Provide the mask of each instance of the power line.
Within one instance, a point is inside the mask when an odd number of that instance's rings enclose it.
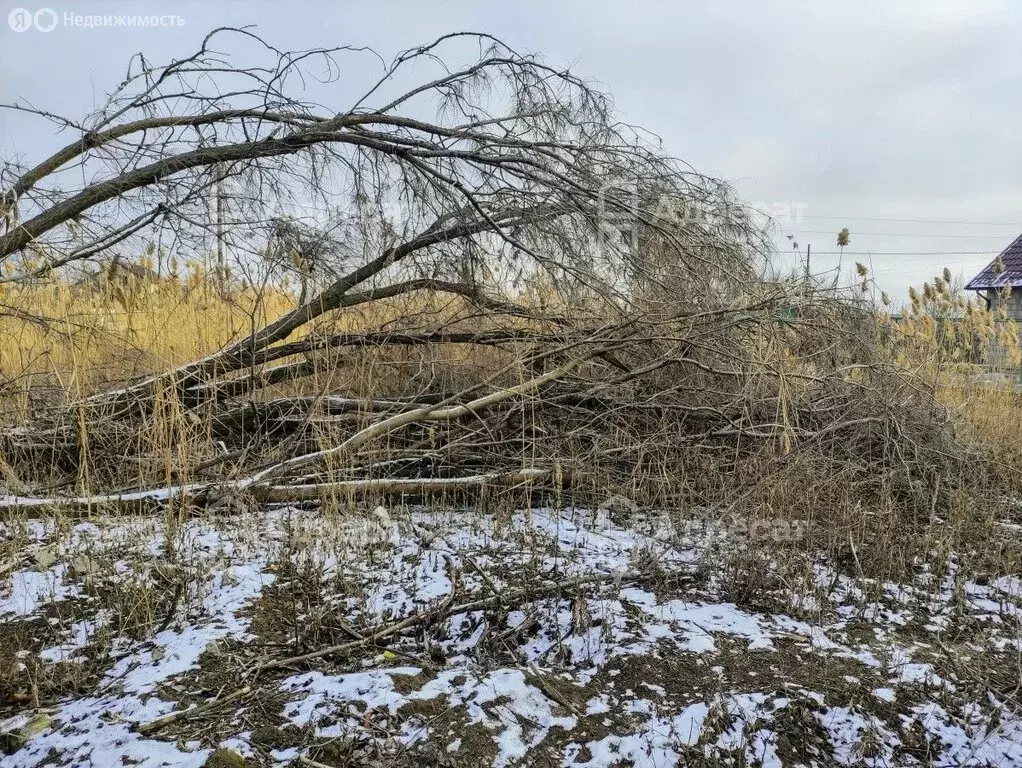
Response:
[[[995,255],[1001,253],[1003,250],[979,251],[957,251],[955,250],[945,251],[851,251],[847,250],[843,251],[834,250],[832,251],[813,251],[814,255],[836,255],[859,256],[889,256],[887,255],[912,256],[949,255]],[[792,255],[798,252],[792,251]]]
[[[799,218],[804,219],[848,221],[904,222],[909,223],[938,224],[992,226],[1011,226],[1022,230],[1022,224],[1014,222],[988,222],[978,221],[944,220],[909,218],[871,217],[837,216],[799,215]],[[753,209],[765,216],[772,216],[769,212]]]
[[[941,239],[946,238],[996,239],[1001,240],[1006,240],[1006,235],[987,235],[953,234],[911,233],[869,232],[861,231],[859,232],[851,232],[852,236],[903,237],[915,237]],[[829,230],[805,230],[794,229],[790,230],[784,230],[799,234],[837,234]]]
[[[888,275],[894,275],[912,273],[916,273],[926,268],[926,265],[915,265],[917,266],[901,267],[874,266],[871,270],[872,273],[882,273]]]

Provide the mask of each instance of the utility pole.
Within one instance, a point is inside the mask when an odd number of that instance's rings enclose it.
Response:
[[[810,279],[811,250],[811,244],[807,244],[806,255],[805,275],[806,283],[808,283]]]

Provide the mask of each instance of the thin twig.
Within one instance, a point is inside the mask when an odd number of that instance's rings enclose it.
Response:
[[[228,694],[191,708],[174,712],[168,715],[153,721],[135,726],[136,731],[145,736],[150,736],[166,727],[179,721],[191,719],[196,716],[207,712],[218,707],[235,701],[249,694],[253,689],[249,686],[245,686]]]

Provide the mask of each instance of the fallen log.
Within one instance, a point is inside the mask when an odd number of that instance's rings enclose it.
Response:
[[[121,511],[151,511],[171,500],[186,497],[199,496],[209,491],[214,485],[203,483],[175,485],[126,493],[100,494],[88,496],[50,497],[40,497],[9,495],[0,496],[0,511],[36,510],[49,509],[64,511],[86,511],[97,508],[114,507]]]
[[[253,489],[252,493],[259,500],[269,502],[288,502],[314,500],[333,495],[379,493],[393,494],[398,493],[425,494],[443,491],[455,491],[481,487],[493,484],[529,483],[551,475],[551,470],[534,468],[511,472],[493,472],[463,477],[441,478],[384,478],[361,480],[351,480],[295,485],[276,485]]]
[[[217,483],[196,483],[141,490],[135,492],[62,497],[39,497],[12,495],[0,495],[0,512],[49,510],[67,512],[82,512],[99,509],[114,509],[122,513],[146,513],[177,500],[188,500],[200,504],[205,499],[234,491],[246,491],[261,502],[280,503],[316,500],[333,495],[348,494],[360,495],[373,493],[426,495],[437,492],[477,489],[489,485],[509,485],[533,482],[551,475],[551,469],[528,468],[516,471],[484,473],[461,477],[431,478],[375,478],[289,485],[248,485],[246,480]]]

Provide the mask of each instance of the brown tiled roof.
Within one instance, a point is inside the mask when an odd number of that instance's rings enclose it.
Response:
[[[978,274],[966,285],[966,289],[973,290],[1000,289],[1008,285],[1014,288],[1022,286],[1022,235],[1020,235],[993,261]],[[998,258],[1003,264],[1003,272],[998,273],[996,267]]]

